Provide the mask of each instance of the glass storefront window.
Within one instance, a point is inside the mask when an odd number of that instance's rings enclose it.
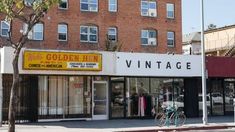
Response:
[[[39,90],[38,94],[39,100],[39,109],[38,107],[39,115],[39,119],[41,115],[42,116],[47,116],[47,118],[57,118],[76,117],[80,117],[75,115],[90,115],[91,113],[91,77],[75,76],[39,76]]]
[[[163,78],[127,78],[126,83],[126,88],[127,92],[126,96],[127,100],[127,116],[130,117],[142,117],[144,116],[149,117],[153,115],[153,113],[156,113],[161,111],[163,107],[174,106],[181,110],[185,109],[184,108],[184,86],[183,79]]]

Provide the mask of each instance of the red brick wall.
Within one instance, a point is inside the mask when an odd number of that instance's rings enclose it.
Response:
[[[169,51],[172,51],[176,53],[182,53],[182,37],[181,0],[157,0],[157,18],[145,17],[141,16],[141,0],[118,0],[118,11],[115,13],[110,13],[108,10],[108,0],[99,0],[99,7],[98,12],[84,12],[80,11],[80,0],[69,0],[68,10],[61,10],[56,7],[50,10],[43,20],[45,24],[44,27],[44,41],[30,41],[27,47],[37,48],[56,49],[86,50],[90,49],[93,50],[100,50],[104,49],[105,45],[106,34],[109,26],[113,26],[117,27],[118,33],[118,41],[122,43],[122,47],[121,51],[125,51],[162,53],[165,53]],[[99,33],[98,34],[98,44],[84,43],[80,43],[80,25],[84,24],[93,24],[98,26]],[[157,36],[157,46],[141,46],[141,30],[147,28],[154,29],[158,31]],[[68,42],[58,42],[57,37],[57,25],[60,23],[68,23]],[[175,20],[170,20],[166,18],[166,4],[167,2],[175,4]],[[167,31],[175,31],[175,40],[176,40],[174,48],[167,48]],[[19,31],[22,26],[18,23],[14,23],[14,36],[20,33]]]

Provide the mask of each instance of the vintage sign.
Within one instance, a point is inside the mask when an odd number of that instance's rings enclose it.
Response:
[[[137,53],[123,53],[119,52],[121,53],[116,53],[116,73],[117,75],[130,76],[149,76],[170,77],[186,77],[201,76],[201,58],[200,56],[192,55],[177,55],[157,54]]]
[[[101,71],[102,69],[102,56],[101,54],[91,53],[81,53],[61,52],[52,52],[34,51],[24,51],[23,60],[23,69],[28,70],[72,70],[91,71]]]

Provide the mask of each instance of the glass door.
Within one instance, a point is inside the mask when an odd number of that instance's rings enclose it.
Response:
[[[110,96],[111,100],[111,118],[124,118],[124,115],[125,111],[124,113],[125,109],[124,111],[125,106],[125,102],[124,87],[124,82],[112,82],[111,85],[111,98]]]
[[[225,79],[225,87],[224,91],[225,99],[224,97],[225,101],[224,100],[225,104],[225,114],[228,115],[232,115],[234,111],[233,104],[233,99],[235,91],[234,92],[235,88],[234,90],[235,86],[235,84],[234,80],[230,79]]]
[[[108,94],[107,81],[94,81],[93,84],[93,117],[92,115],[93,120],[101,120],[108,119]]]

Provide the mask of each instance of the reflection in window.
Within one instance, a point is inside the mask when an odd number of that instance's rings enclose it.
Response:
[[[127,116],[129,117],[144,116],[152,116],[153,108],[156,113],[160,111],[161,111],[163,106],[171,106],[175,105],[178,109],[183,110],[184,108],[184,89],[183,91],[184,86],[183,79],[160,78],[127,78],[126,82],[127,96]],[[142,109],[141,103],[138,103],[141,101],[141,97],[144,97],[144,106],[146,105],[145,109]]]

